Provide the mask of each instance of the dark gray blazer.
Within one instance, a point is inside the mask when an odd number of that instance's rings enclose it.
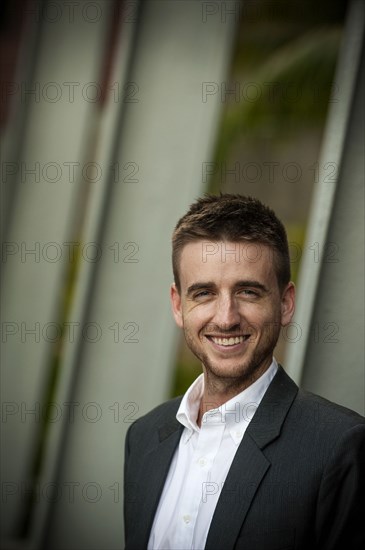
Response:
[[[279,367],[238,448],[219,498],[210,527],[205,548],[211,550],[241,549],[246,550],[359,550],[365,548],[365,419],[356,413],[309,393],[300,390],[284,371]],[[125,495],[124,510],[125,518],[126,550],[144,550],[147,546],[154,517],[172,458],[180,439],[182,427],[175,418],[181,397],[163,404],[132,424],[127,433],[125,449]]]

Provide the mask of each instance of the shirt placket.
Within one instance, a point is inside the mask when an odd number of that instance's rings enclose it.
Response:
[[[184,493],[181,497],[181,504],[179,514],[179,527],[176,531],[176,539],[177,547],[186,549],[191,548],[195,548],[195,537],[197,522],[199,519],[199,510],[201,505],[204,488],[204,484],[209,483],[211,469],[216,455],[218,451],[224,430],[224,425],[211,422],[202,423],[197,442],[191,458],[190,466],[187,475]]]

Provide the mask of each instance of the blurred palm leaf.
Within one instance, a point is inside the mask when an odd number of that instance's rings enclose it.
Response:
[[[251,140],[271,136],[277,139],[286,134],[297,125],[317,125],[325,117],[333,83],[332,81],[337,58],[342,29],[338,27],[324,27],[301,36],[280,47],[255,71],[238,84],[241,93],[239,102],[229,102],[223,116],[216,151],[216,162],[225,160],[232,145],[248,134]],[[232,89],[236,83],[231,83],[228,87]]]

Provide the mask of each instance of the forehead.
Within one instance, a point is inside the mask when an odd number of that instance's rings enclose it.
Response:
[[[182,284],[191,284],[192,280],[197,278],[201,281],[207,277],[211,280],[222,279],[232,279],[245,277],[252,278],[265,278],[266,281],[272,277],[276,278],[274,263],[274,251],[269,247],[260,243],[243,241],[234,242],[228,241],[214,241],[202,240],[189,243],[182,249],[180,260],[180,274]]]

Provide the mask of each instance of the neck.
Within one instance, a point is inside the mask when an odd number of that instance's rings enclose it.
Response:
[[[203,366],[204,376],[204,391],[201,399],[197,422],[197,423],[200,428],[203,415],[208,411],[217,408],[221,406],[253,384],[254,382],[264,374],[271,364],[271,360],[269,363],[263,365],[253,373],[242,378],[237,379],[216,377]]]

